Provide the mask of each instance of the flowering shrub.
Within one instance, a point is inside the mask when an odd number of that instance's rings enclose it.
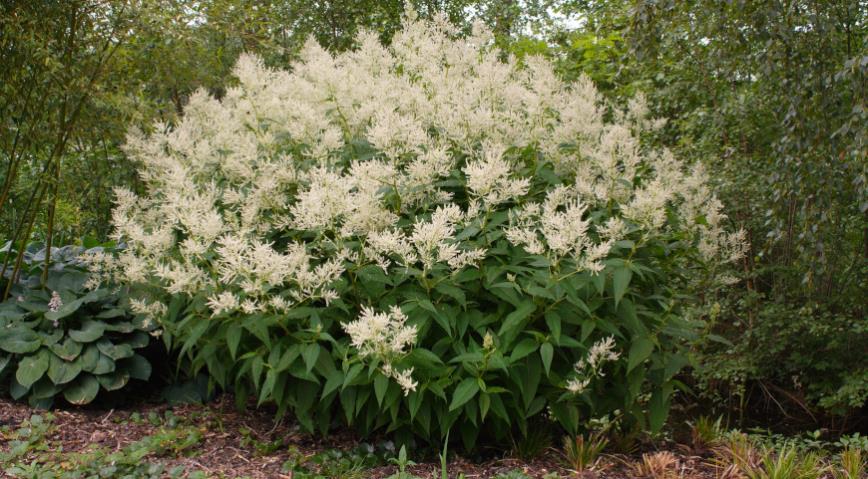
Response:
[[[132,133],[126,149],[140,164],[147,195],[119,191],[114,217],[116,238],[129,245],[116,259],[100,258],[100,278],[137,287],[136,311],[163,326],[164,338],[198,369],[206,369],[217,385],[278,404],[280,413],[291,411],[306,428],[326,430],[339,420],[366,432],[380,429],[435,439],[456,428],[470,445],[481,428],[497,436],[526,431],[528,419],[546,413],[574,433],[581,418],[622,410],[637,426],[661,426],[677,373],[686,361],[675,349],[685,327],[681,317],[683,284],[712,275],[716,265],[739,257],[742,237],[724,232],[724,218],[701,169],[685,165],[668,153],[643,146],[642,134],[661,125],[648,119],[641,97],[623,111],[603,102],[588,79],[564,85],[544,58],[500,61],[490,34],[479,26],[469,38],[459,39],[444,19],[422,23],[409,14],[403,31],[385,48],[372,33],[359,36],[357,50],[334,57],[310,42],[291,72],[269,70],[256,57],[242,56],[234,70],[239,82],[220,101],[200,92],[192,97],[181,122],[172,128],[158,124],[153,134]]]

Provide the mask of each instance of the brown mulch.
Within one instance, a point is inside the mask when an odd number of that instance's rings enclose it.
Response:
[[[201,470],[214,477],[291,478],[291,474],[281,471],[282,464],[299,454],[308,457],[330,449],[353,450],[361,441],[350,432],[338,432],[325,437],[307,434],[285,421],[275,423],[273,413],[265,410],[238,411],[231,396],[224,396],[206,405],[142,405],[130,410],[62,409],[52,411],[54,428],[49,440],[53,448],[61,447],[64,453],[83,452],[94,447],[118,450],[158,431],[164,425],[153,425],[147,419],[152,412],[162,419],[169,408],[180,423],[198,428],[203,437],[189,456],[159,458],[169,467],[182,466],[188,471]],[[476,464],[459,456],[452,456],[449,464],[450,478],[463,473],[467,479],[494,478],[497,474],[519,470],[531,477],[540,478],[554,471],[562,477],[590,479],[624,479],[637,477],[632,467],[639,458],[607,456],[595,470],[577,474],[565,469],[558,452],[553,450],[540,458],[529,462],[507,457]],[[689,479],[708,479],[717,477],[704,458],[678,453],[679,465],[674,477]],[[16,427],[37,411],[23,404],[0,399],[0,426]],[[410,467],[407,471],[421,477],[440,478],[440,464],[429,462]],[[373,479],[384,478],[396,472],[395,465],[372,468],[367,475]],[[257,440],[262,444],[280,440],[281,446],[275,452],[259,453],[254,445]],[[7,439],[0,433],[0,452],[8,449]],[[132,422],[131,416],[136,412],[145,420]]]

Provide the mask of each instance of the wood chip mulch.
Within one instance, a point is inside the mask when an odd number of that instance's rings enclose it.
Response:
[[[264,479],[292,479],[292,474],[282,471],[282,464],[299,454],[309,457],[330,449],[353,450],[361,441],[350,432],[337,432],[325,437],[303,433],[295,426],[284,421],[275,422],[273,412],[251,409],[239,413],[231,396],[224,396],[206,405],[143,405],[123,410],[75,409],[59,409],[52,411],[54,428],[49,440],[52,447],[61,447],[64,453],[84,452],[96,446],[116,451],[147,436],[157,433],[163,425],[155,425],[146,419],[153,414],[163,419],[169,409],[180,423],[198,428],[203,437],[188,456],[158,458],[170,468],[182,465],[186,471],[203,471],[213,477]],[[451,456],[449,465],[450,477],[463,473],[467,479],[486,479],[518,469],[533,478],[540,478],[555,471],[561,477],[589,479],[630,479],[638,477],[633,469],[638,458],[608,456],[593,470],[579,474],[566,470],[558,452],[554,450],[535,460],[528,462],[506,457],[481,463],[474,463],[459,456]],[[710,479],[718,476],[704,458],[678,453],[678,469],[673,478],[694,479]],[[37,411],[23,404],[0,398],[0,426],[17,427]],[[424,478],[440,478],[440,463],[416,461],[421,463],[408,468],[408,472]],[[381,479],[395,473],[395,465],[375,467],[366,473],[366,478]],[[280,440],[281,446],[273,452],[256,451],[255,443],[265,444]],[[8,449],[7,439],[0,435],[0,452]],[[137,413],[142,420],[135,421],[130,418]]]

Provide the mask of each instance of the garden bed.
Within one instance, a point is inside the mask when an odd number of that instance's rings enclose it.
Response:
[[[24,470],[41,478],[51,472],[94,471],[113,466],[132,477],[302,478],[307,477],[383,478],[393,475],[398,469],[385,458],[398,454],[389,450],[390,441],[363,443],[351,433],[339,432],[324,438],[300,432],[296,425],[283,421],[275,422],[270,411],[261,410],[237,411],[231,397],[224,396],[206,405],[142,405],[126,410],[87,409],[38,411],[22,404],[0,399],[0,455],[5,473],[12,477],[26,477]],[[507,478],[578,477],[563,465],[560,451],[551,447],[536,459],[527,461],[511,458],[507,453],[478,463],[450,453],[449,477],[484,478]],[[604,456],[598,467],[581,475],[590,478],[631,478],[639,457]],[[716,477],[713,470],[701,457],[678,454],[677,477],[694,478]],[[408,472],[420,477],[440,477],[441,465],[433,458],[426,462],[411,451],[409,459],[419,462],[406,468]],[[42,420],[31,421],[32,415],[38,415]],[[365,448],[374,451],[365,455]]]

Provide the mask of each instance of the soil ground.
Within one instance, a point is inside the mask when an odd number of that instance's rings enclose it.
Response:
[[[147,436],[155,434],[165,425],[145,418],[164,418],[168,409],[179,423],[191,425],[200,431],[201,439],[184,455],[159,457],[168,467],[183,466],[185,471],[202,471],[210,477],[293,478],[282,466],[288,461],[310,458],[329,450],[348,451],[358,447],[360,440],[347,431],[323,437],[304,433],[292,424],[274,421],[273,415],[263,410],[237,411],[231,397],[225,396],[205,405],[142,405],[125,410],[75,409],[59,409],[52,412],[54,425],[46,439],[50,449],[68,454],[86,452],[96,447],[117,451]],[[615,479],[639,477],[632,470],[639,456],[604,456],[594,469],[578,474],[566,468],[559,450],[550,448],[536,460],[524,461],[504,456],[482,462],[473,462],[456,455],[450,455],[449,476],[453,478],[463,473],[467,479],[493,478],[498,475],[517,470],[535,479],[555,473],[560,477]],[[717,478],[716,471],[702,457],[676,453],[679,459],[675,477],[689,479]],[[33,414],[42,413],[22,404],[0,399],[0,427],[7,426],[7,431],[16,429]],[[410,450],[409,458],[419,462],[406,471],[424,478],[440,478],[440,463],[420,461]],[[360,476],[375,479],[384,478],[396,472],[395,465],[380,465],[367,470]],[[7,451],[10,443],[8,435],[0,434],[0,451]]]

